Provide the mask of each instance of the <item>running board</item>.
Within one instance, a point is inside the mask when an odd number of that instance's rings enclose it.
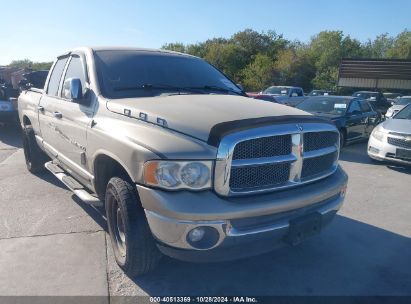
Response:
[[[103,206],[102,202],[96,197],[91,194],[77,181],[72,177],[66,174],[64,170],[56,164],[51,161],[45,163],[45,168],[49,171],[55,176],[81,200],[85,203],[96,206]]]

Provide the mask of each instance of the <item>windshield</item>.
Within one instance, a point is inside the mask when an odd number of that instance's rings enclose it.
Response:
[[[308,98],[298,105],[297,104],[297,108],[310,112],[321,113],[340,115],[345,114],[350,101],[349,99],[336,98],[330,97],[311,97],[313,98]]]
[[[366,99],[370,99],[372,97],[378,98],[376,97],[378,97],[378,93],[362,92],[357,92],[352,95],[352,96],[361,98]]]
[[[411,103],[411,97],[403,97],[399,99],[396,103],[396,105],[406,105],[410,103]]]
[[[289,90],[291,89],[283,87],[278,87],[272,86],[274,87],[270,87],[263,91],[263,94],[283,95],[288,96]]]
[[[157,52],[124,50],[126,51],[114,50],[108,51],[99,51],[95,52],[96,67],[103,96],[110,98],[147,97],[160,95],[181,94],[203,94],[207,93],[230,94],[243,94],[241,90],[231,81],[219,71],[207,62],[198,58],[176,54]]]
[[[410,104],[407,106],[399,112],[394,116],[394,119],[404,119],[411,120],[411,104]]]

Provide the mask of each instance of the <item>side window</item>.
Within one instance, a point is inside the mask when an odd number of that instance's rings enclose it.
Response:
[[[86,82],[86,78],[84,68],[80,57],[78,56],[73,56],[70,61],[64,78],[63,84],[64,84],[66,80],[72,78],[79,78],[82,85],[83,93],[84,91]],[[65,90],[62,90],[62,97],[67,98],[68,98],[68,92],[65,92]]]
[[[303,96],[303,91],[301,89],[297,89],[296,91],[299,97],[300,95],[300,97]]]
[[[356,101],[352,101],[349,107],[349,108],[348,112],[351,113],[355,112],[353,111],[357,111],[361,112],[361,109],[359,104],[358,101],[354,100]]]
[[[372,110],[372,109],[368,102],[364,100],[363,100],[359,102],[361,103],[360,104],[363,112],[371,112]]]
[[[52,96],[57,96],[60,82],[64,68],[69,57],[65,57],[58,60],[53,69],[48,85],[47,91],[47,95]]]

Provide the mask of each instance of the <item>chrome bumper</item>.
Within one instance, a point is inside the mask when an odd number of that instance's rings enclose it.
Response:
[[[258,226],[247,229],[243,229],[236,227],[230,220],[218,221],[183,221],[165,217],[151,211],[146,210],[146,216],[151,230],[155,238],[160,242],[165,245],[180,249],[201,250],[209,250],[218,247],[228,247],[232,244],[238,245],[248,243],[254,240],[268,239],[271,243],[276,241],[281,242],[288,232],[290,224],[290,220],[298,218],[300,214],[293,216],[282,218],[267,225],[263,226]],[[205,249],[194,248],[187,240],[188,233],[193,229],[198,227],[212,227],[219,233],[218,241],[212,246]],[[345,192],[342,193],[325,202],[318,203],[322,205],[315,209],[311,208],[309,213],[318,212],[325,219],[322,226],[328,224],[337,211],[342,207]],[[296,212],[300,211],[305,215],[303,210],[293,210]],[[258,218],[254,220],[258,223]],[[281,217],[282,213],[277,215]]]
[[[157,239],[159,247],[165,254],[185,260],[199,261],[197,257],[202,257],[209,261],[231,259],[259,254],[279,247],[290,230],[290,221],[312,214],[321,214],[321,228],[330,222],[343,203],[348,178],[340,166],[334,174],[320,181],[289,190],[252,196],[230,198],[220,197],[211,191],[195,192],[182,191],[178,192],[169,192],[137,185],[138,192],[153,236]],[[215,232],[215,237],[212,245],[201,248],[193,245],[187,238],[191,230],[200,227],[207,227]],[[213,253],[217,254],[229,252],[229,256],[208,259]]]

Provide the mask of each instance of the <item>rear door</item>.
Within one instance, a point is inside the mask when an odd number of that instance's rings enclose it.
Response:
[[[38,110],[39,112],[39,119],[41,135],[44,141],[44,146],[47,151],[56,157],[58,153],[57,147],[61,139],[61,135],[57,126],[58,120],[56,116],[60,108],[61,100],[59,96],[63,72],[64,72],[69,56],[64,56],[58,58],[52,69],[43,97],[41,98]]]
[[[359,139],[363,137],[365,132],[365,119],[359,103],[358,100],[352,100],[348,108],[347,113],[346,127],[347,131],[347,141],[351,141]]]
[[[60,100],[58,107],[59,117],[56,122],[61,138],[58,142],[57,148],[59,152],[58,159],[86,180],[90,177],[87,171],[86,146],[87,148],[87,129],[92,120],[94,112],[94,103],[88,93],[88,80],[86,63],[84,55],[79,53],[71,55],[65,72],[63,77],[62,84],[72,78],[80,79],[82,86],[83,92],[89,99],[85,98],[86,103],[82,104],[77,103],[70,99],[70,94],[63,89],[60,92]]]

